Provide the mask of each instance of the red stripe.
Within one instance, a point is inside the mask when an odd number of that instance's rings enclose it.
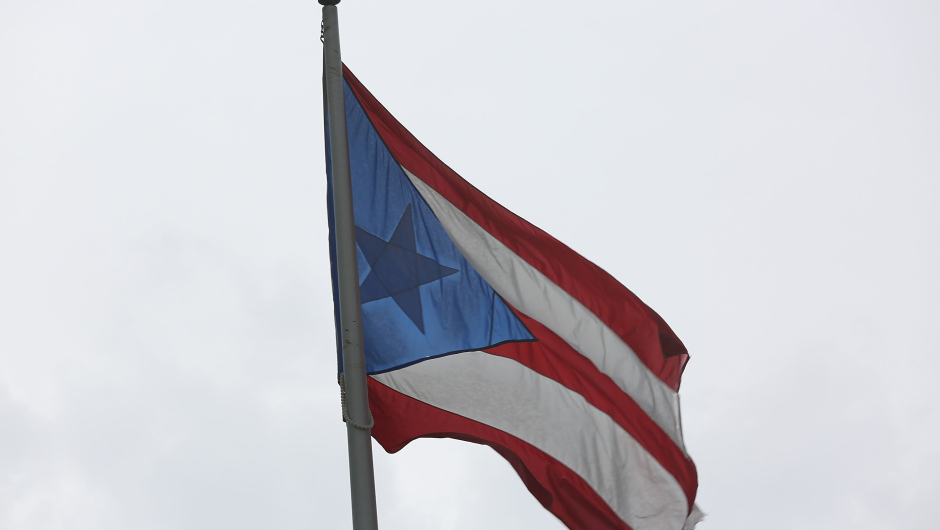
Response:
[[[688,358],[687,351],[678,338],[660,317],[613,277],[554,238],[506,209],[469,184],[437,158],[395,119],[344,66],[344,77],[396,161],[429,185],[491,234],[578,300],[602,320],[629,345],[647,367],[676,392],[679,387],[681,375]]]
[[[400,393],[370,378],[368,384],[370,406],[375,422],[371,435],[390,453],[397,452],[414,439],[421,437],[452,438],[490,446],[509,461],[529,490],[541,504],[572,530],[631,530],[581,477],[539,449],[509,434],[476,421],[442,410]]]
[[[532,319],[517,311],[517,315],[539,342],[505,344],[485,351],[491,354],[510,358],[582,395],[591,404],[608,415],[648,451],[677,481],[685,494],[690,510],[695,498],[697,487],[697,472],[694,464],[672,440],[636,403],[628,394],[624,393],[610,377],[600,371],[586,358],[551,331]]]

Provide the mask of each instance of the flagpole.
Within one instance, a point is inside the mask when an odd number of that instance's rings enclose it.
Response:
[[[372,417],[368,406],[367,379],[364,353],[352,195],[344,97],[344,87],[338,23],[337,5],[341,0],[318,0],[322,6],[324,72],[329,130],[337,278],[343,365],[340,381],[343,398],[343,418],[347,426],[347,432],[353,526],[353,530],[378,530],[371,439]]]

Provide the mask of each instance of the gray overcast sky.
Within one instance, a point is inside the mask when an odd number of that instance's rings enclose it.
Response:
[[[933,529],[940,486],[940,386],[933,382],[940,367],[940,208],[940,4],[931,1],[613,2],[518,1],[505,3],[347,0],[339,6],[344,59],[371,91],[429,148],[477,187],[605,268],[664,316],[692,352],[682,389],[686,443],[699,468],[703,529]],[[319,6],[312,0],[2,1],[0,12],[0,529],[262,529],[344,528],[350,525],[344,427],[340,420],[328,268],[320,81]],[[380,524],[387,529],[560,529],[502,460],[487,448],[451,441],[417,441],[395,456],[376,450]]]

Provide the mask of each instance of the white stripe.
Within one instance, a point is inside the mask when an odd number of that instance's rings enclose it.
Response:
[[[685,449],[682,440],[677,394],[646,367],[626,343],[598,317],[577,300],[476,223],[437,192],[403,167],[406,174],[433,211],[461,253],[490,286],[512,306],[544,325],[564,340],[574,349],[589,359],[599,370],[607,375],[626,393],[664,430],[684,453]]]
[[[607,415],[587,402],[583,396],[511,359],[474,351],[424,361],[398,370],[371,376],[375,380],[395,390],[433,406],[499,429],[536,447],[570,469],[586,481],[623,521],[636,530],[655,529],[682,529],[686,519],[687,500],[678,482],[633,438]]]

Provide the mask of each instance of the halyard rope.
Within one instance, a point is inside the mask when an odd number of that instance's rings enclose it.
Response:
[[[338,381],[341,391],[342,416],[344,422],[357,429],[367,431],[372,429],[374,425],[374,419],[371,414],[371,410],[367,407],[367,412],[369,415],[369,421],[367,425],[364,425],[357,423],[349,417],[346,400],[345,385],[344,373],[342,371],[338,376]]]

